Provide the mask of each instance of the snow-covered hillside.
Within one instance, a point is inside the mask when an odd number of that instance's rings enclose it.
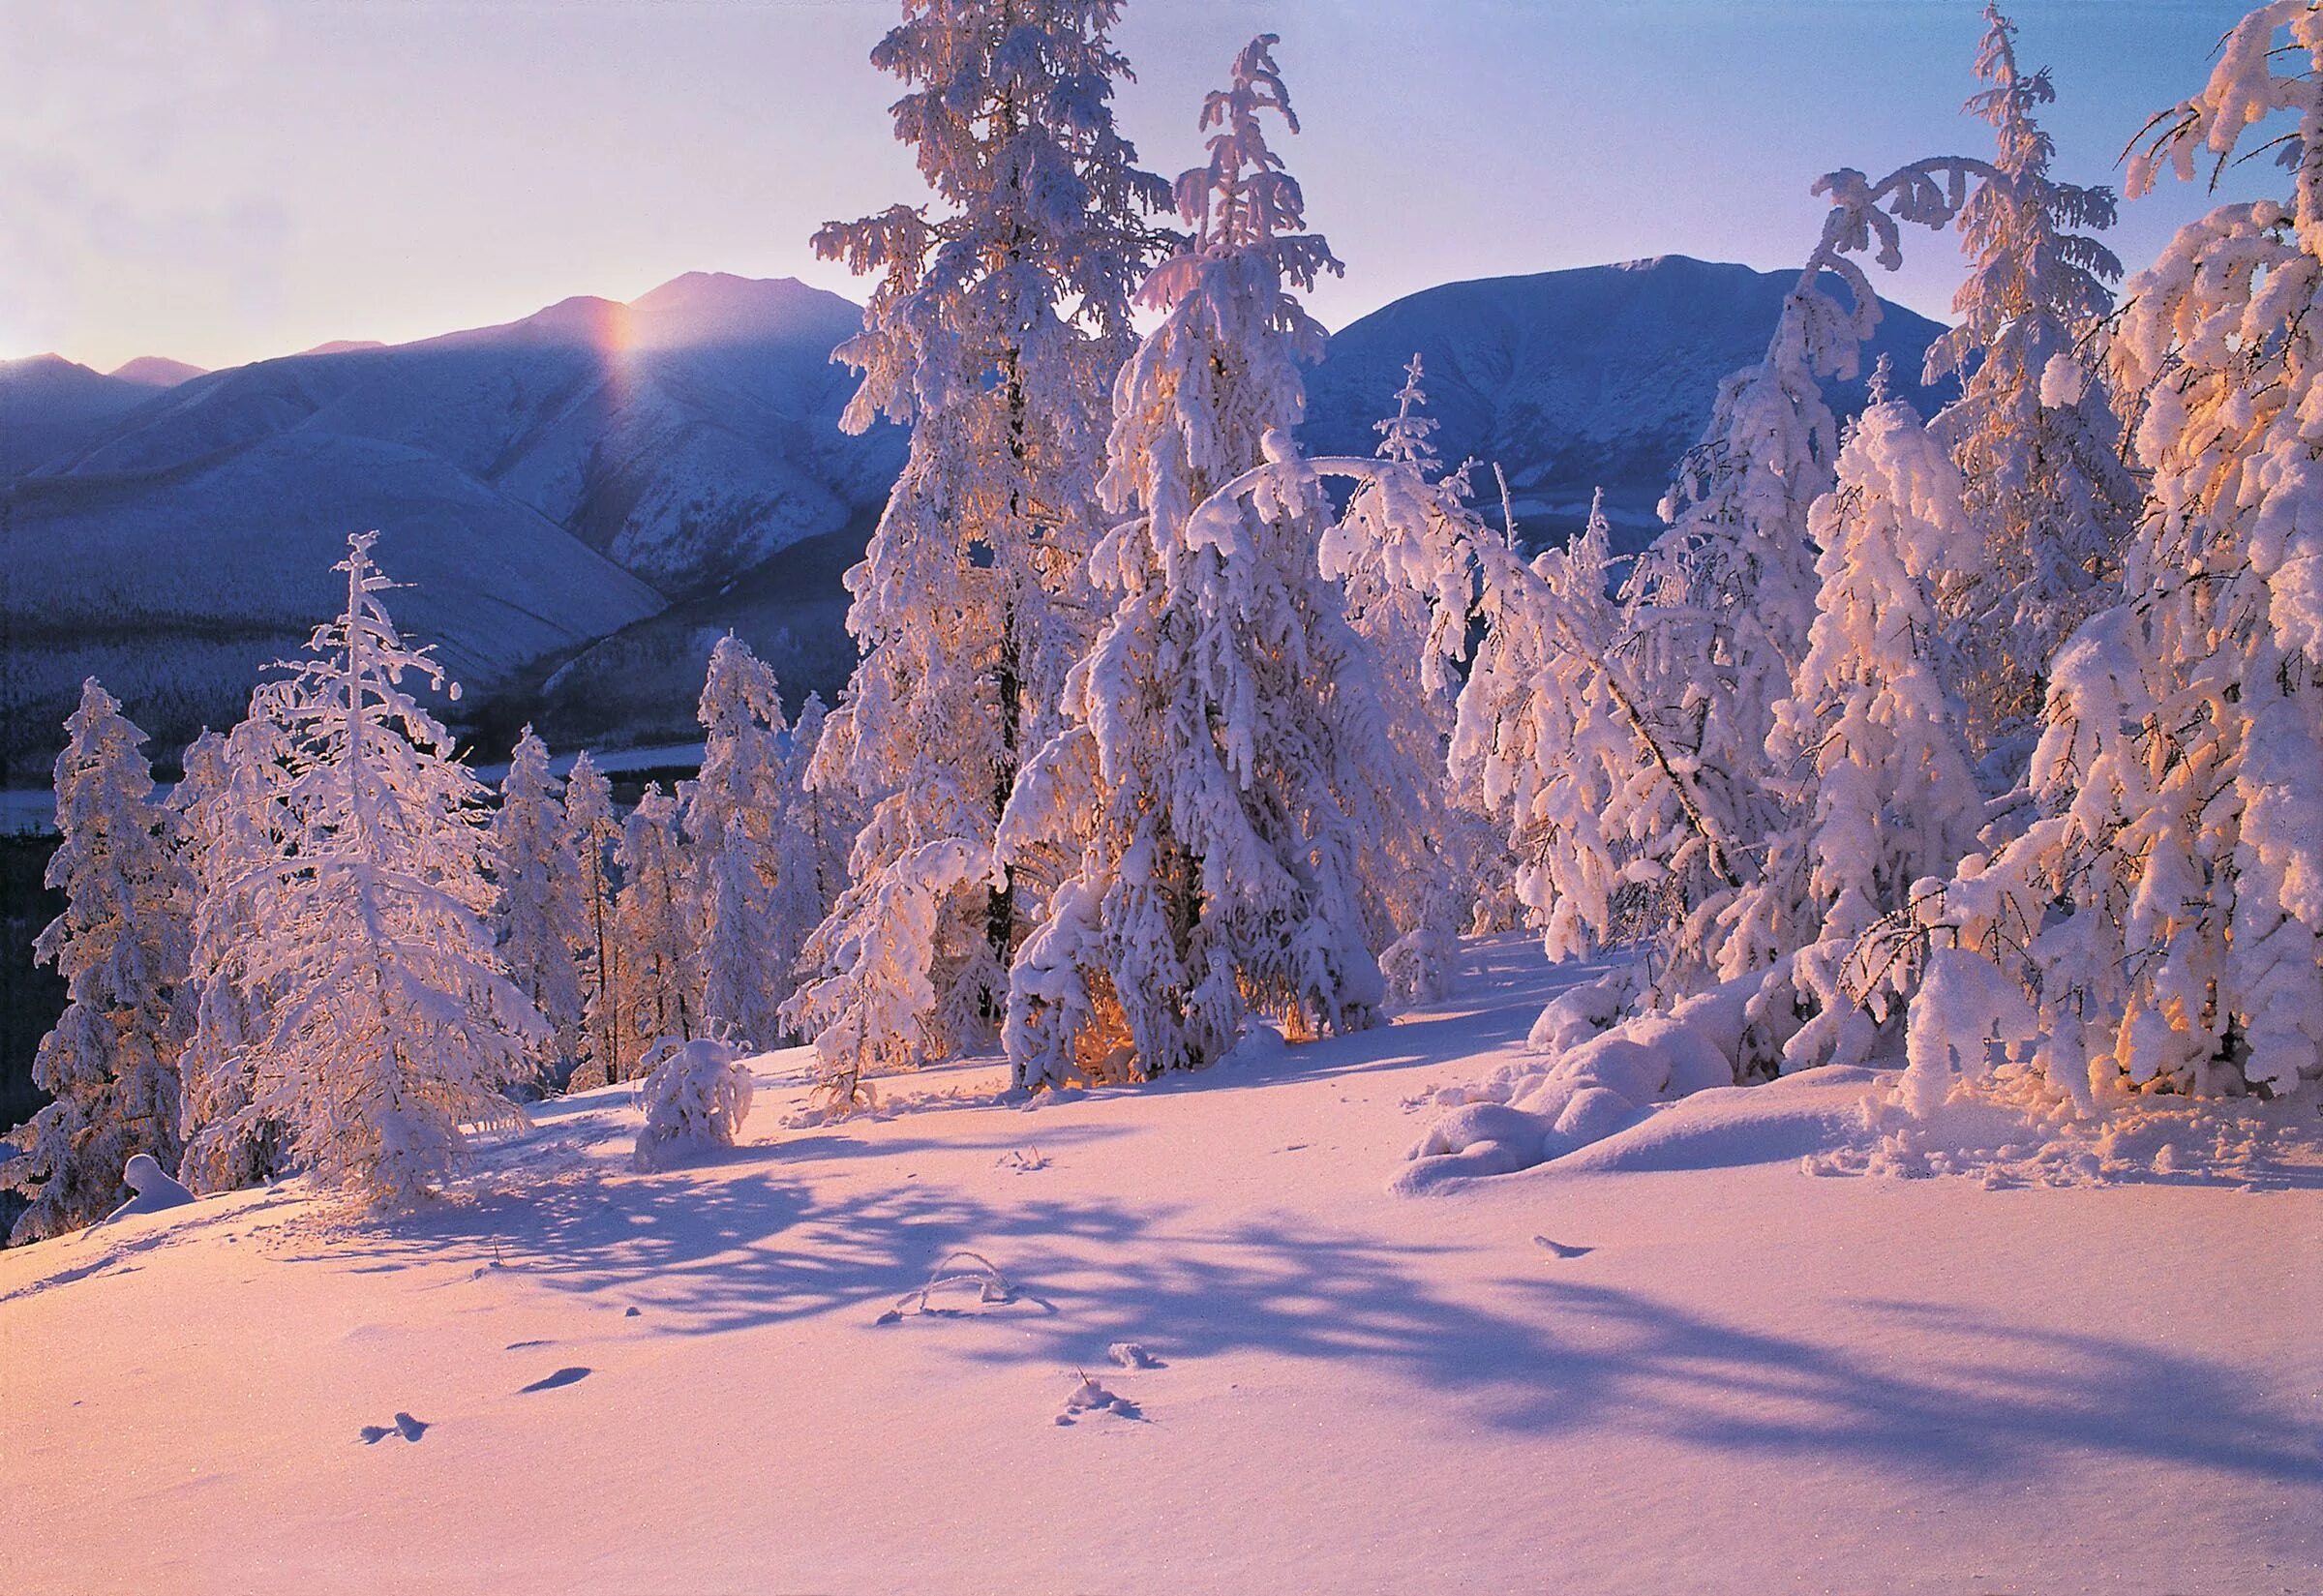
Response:
[[[1431,411],[1442,424],[1436,440],[1447,460],[1500,464],[1510,477],[1518,516],[1527,535],[1560,537],[1583,525],[1594,488],[1605,489],[1608,517],[1631,548],[1651,526],[1674,463],[1699,437],[1722,377],[1759,360],[1796,275],[1670,256],[1616,264],[1448,284],[1399,300],[1335,333],[1325,359],[1310,378],[1306,442],[1318,453],[1370,453],[1378,440],[1373,424],[1390,410],[1410,355],[1423,355]],[[1924,351],[1943,327],[1901,306],[1887,305],[1863,365],[1889,354],[1900,391],[1930,414],[1949,396],[1918,385]],[[1830,382],[1829,401],[1843,414],[1861,408],[1864,383]],[[1477,481],[1491,497],[1489,468]]]
[[[84,405],[113,404],[100,426],[78,421],[17,483],[5,599],[23,669],[26,717],[9,728],[18,756],[52,742],[54,714],[91,670],[114,683],[165,745],[237,712],[257,666],[289,650],[329,605],[326,545],[356,527],[378,527],[387,568],[419,587],[403,606],[482,700],[533,661],[565,654],[683,598],[711,592],[787,545],[846,527],[884,495],[901,451],[893,433],[848,438],[835,426],[851,381],[829,352],[858,325],[856,306],[799,285],[693,273],[628,304],[570,299],[518,322],[389,348],[351,348],[289,357],[194,378],[163,391],[69,368]]]
[[[1456,998],[1386,1028],[1133,1089],[999,1102],[999,1068],[973,1062],[889,1084],[891,1112],[829,1128],[785,1127],[803,1099],[803,1054],[767,1055],[741,1147],[707,1166],[649,1176],[627,1171],[638,1116],[619,1088],[544,1104],[533,1129],[485,1151],[458,1200],[380,1226],[338,1219],[300,1184],[232,1193],[0,1255],[0,1499],[10,1505],[9,1588],[19,1596],[105,1589],[1331,1591],[2305,1592],[2323,1575],[2313,1394],[2323,1377],[2323,1287],[2284,1261],[2323,1235],[2317,1169],[2272,1164],[2247,1188],[2189,1173],[2081,1189],[1990,1189],[1975,1180],[1808,1176],[1785,1085],[1662,1108],[1639,1153],[1396,1198],[1385,1182],[1428,1116],[1412,1102],[1509,1062],[1555,980],[1525,939],[1469,945]],[[1725,1117],[1714,1135],[1684,1135],[1689,1113]]]

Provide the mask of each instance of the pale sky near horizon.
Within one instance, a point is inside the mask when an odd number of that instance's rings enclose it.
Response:
[[[860,287],[806,247],[814,226],[924,194],[885,112],[898,91],[864,56],[899,13],[895,0],[199,0],[89,6],[69,0],[0,0],[0,358],[52,350],[103,370],[149,353],[216,368],[343,339],[405,340],[516,318],[573,293],[628,299],[688,269],[796,277],[860,298]],[[1987,129],[1964,118],[1980,0],[1128,0],[1119,38],[1138,72],[1120,112],[1147,166],[1169,174],[1196,159],[1198,100],[1252,32],[1271,31],[1306,132],[1281,144],[1348,275],[1317,291],[1313,308],[1334,326],[1432,283],[1677,253],[1780,268],[1804,256],[1822,213],[1807,185],[1839,165],[1881,172],[1918,155],[1987,152]],[[2021,59],[2055,69],[2060,176],[2118,183],[2121,147],[2151,113],[2199,88],[2217,37],[2246,9],[2241,0],[2019,0]],[[2109,241],[2133,272],[2212,198],[2195,183],[2128,205]],[[1941,316],[1960,272],[1953,239],[1918,234],[1886,292]],[[2278,190],[2274,170],[2254,164],[2228,176],[2227,197]]]

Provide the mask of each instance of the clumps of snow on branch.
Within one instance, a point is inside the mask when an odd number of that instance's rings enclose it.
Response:
[[[666,1040],[651,1053],[634,1095],[646,1120],[634,1144],[633,1166],[642,1173],[664,1170],[735,1147],[753,1099],[756,1083],[739,1049],[730,1040],[704,1037],[690,1041]]]

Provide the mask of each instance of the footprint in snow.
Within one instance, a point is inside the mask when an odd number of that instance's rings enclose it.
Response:
[[[1561,1244],[1537,1234],[1533,1239],[1537,1245],[1557,1258],[1564,1259],[1577,1258],[1587,1254],[1595,1250],[1591,1247]]]
[[[520,1389],[519,1394],[527,1394],[560,1388],[577,1383],[594,1371],[588,1366],[570,1366],[558,1370]]]
[[[418,1442],[431,1427],[428,1422],[420,1421],[407,1412],[398,1411],[393,1417],[393,1423],[387,1426],[368,1425],[361,1427],[358,1433],[364,1445],[374,1445],[393,1434],[400,1434],[407,1442]]]

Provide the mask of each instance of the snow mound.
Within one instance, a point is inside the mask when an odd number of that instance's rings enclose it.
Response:
[[[1861,1138],[1866,1101],[1880,1094],[1893,1073],[1862,1067],[1825,1066],[1762,1085],[1715,1087],[1652,1108],[1622,1129],[1554,1160],[1551,1167],[1559,1172],[1595,1173],[1697,1170],[1790,1162],[1854,1145]]]
[[[732,1148],[756,1092],[754,1078],[732,1045],[709,1038],[679,1043],[665,1043],[663,1057],[640,1082],[636,1098],[646,1116],[633,1152],[633,1166],[642,1173],[670,1169],[692,1158]]]
[[[1547,1054],[1546,1062],[1527,1061],[1505,1068],[1480,1086],[1449,1089],[1437,1100],[1454,1105],[1406,1154],[1407,1165],[1389,1181],[1390,1191],[1417,1195],[1450,1180],[1514,1172],[1567,1156],[1636,1126],[1654,1104],[1735,1084],[1742,1075],[1751,1000],[1763,982],[1755,976],[1713,988],[1664,1011],[1616,1020],[1628,997],[1628,977],[1618,974],[1570,989],[1549,1005],[1529,1035],[1528,1045]]]

